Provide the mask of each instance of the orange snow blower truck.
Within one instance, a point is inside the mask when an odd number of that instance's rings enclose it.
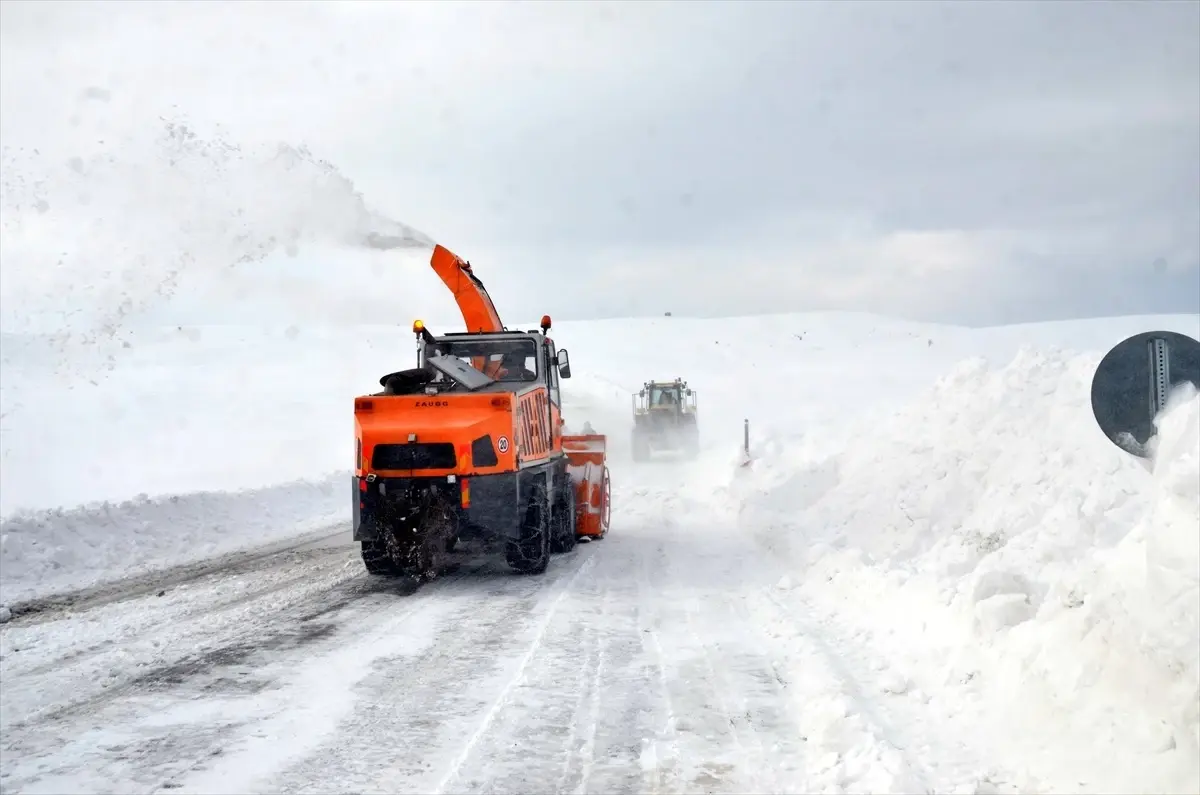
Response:
[[[549,335],[552,320],[544,315],[539,330],[505,329],[487,292],[468,264],[439,244],[434,250],[430,265],[454,295],[468,331],[434,336],[419,319],[412,326],[417,339],[417,367],[381,376],[382,392],[355,397],[356,460],[354,477],[353,538],[360,543],[365,568],[372,574],[406,574],[426,578],[435,576],[444,558],[460,541],[479,540],[486,546],[502,546],[509,566],[518,572],[538,574],[546,570],[552,552],[571,551],[579,538],[602,539],[608,531],[610,486],[605,435],[563,436],[560,379],[571,378],[568,350],[557,350]]]

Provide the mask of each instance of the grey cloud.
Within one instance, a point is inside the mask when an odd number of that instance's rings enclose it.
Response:
[[[218,5],[162,6],[148,24],[134,3],[105,18],[112,32],[135,24],[164,38],[204,28],[161,57],[171,75],[207,75],[211,85],[177,82],[170,91],[110,54],[114,107],[133,113],[124,94],[136,90],[213,117],[243,134],[298,137],[338,165],[383,213],[419,228],[477,263],[509,314],[536,316],[547,301],[581,316],[667,310],[705,314],[840,308],[982,323],[1115,312],[1200,311],[1200,4],[1179,2],[1031,3],[713,3],[604,4],[315,4],[284,12],[285,4],[238,4],[244,23],[235,36],[224,29]]]
[[[774,34],[710,81],[712,91],[642,113],[629,113],[629,97],[598,98],[588,113],[581,100],[561,119],[470,164],[485,186],[504,181],[512,163],[518,163],[528,191],[537,191],[543,224],[572,239],[590,229],[642,239],[693,239],[729,219],[777,211],[778,207],[890,218],[903,227],[1003,227],[1012,223],[1035,224],[1106,195],[1122,205],[1154,191],[1165,205],[1196,199],[1200,149],[1197,109],[1200,90],[1194,39],[1175,43],[1195,9],[1180,5],[1183,20],[1162,19],[1164,37],[1144,34],[1105,11],[1107,4],[1059,4],[1040,12],[1036,4],[931,5],[845,4],[827,37],[838,44],[809,49],[813,35],[786,35],[819,14],[804,4],[757,4],[746,15],[760,23],[774,22]],[[703,82],[710,76],[700,53],[689,59],[690,81]],[[633,91],[651,90],[671,76],[644,75]],[[856,32],[848,18],[865,16],[875,23]],[[1165,16],[1158,7],[1141,16]]]

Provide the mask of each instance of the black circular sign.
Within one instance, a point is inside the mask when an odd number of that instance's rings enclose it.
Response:
[[[1186,335],[1168,331],[1152,331],[1131,336],[1111,349],[1101,361],[1093,377],[1091,388],[1091,405],[1096,421],[1107,438],[1123,450],[1139,457],[1149,458],[1147,443],[1155,435],[1154,419],[1172,390],[1187,381],[1200,389],[1200,342]]]

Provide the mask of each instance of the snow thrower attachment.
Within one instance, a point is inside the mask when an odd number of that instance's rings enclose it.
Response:
[[[563,436],[563,445],[568,461],[568,471],[575,486],[576,500],[576,533],[578,537],[598,540],[604,538],[609,528],[611,488],[610,476],[606,461],[606,436],[598,434]]]
[[[1094,418],[1107,438],[1124,451],[1141,458],[1151,458],[1153,447],[1150,443],[1156,432],[1155,419],[1168,403],[1173,392],[1187,382],[1200,390],[1200,342],[1186,335],[1168,331],[1152,331],[1131,336],[1112,348],[1101,361],[1094,374],[1091,386],[1091,402]]]
[[[646,461],[654,450],[681,451],[693,458],[699,450],[697,394],[681,377],[670,381],[647,381],[639,392],[632,396],[634,426],[632,437],[633,457],[635,461]]]
[[[526,331],[504,328],[482,283],[462,260],[438,245],[430,263],[453,294],[469,330],[434,336],[420,319],[411,325],[417,344],[417,367],[381,376],[382,391],[355,399],[354,539],[361,543],[364,563],[370,573],[436,574],[443,557],[465,540],[503,547],[509,565],[516,571],[537,574],[546,570],[551,553],[570,551],[581,535],[597,538],[595,508],[602,508],[602,528],[607,529],[608,491],[604,436],[563,437],[560,379],[571,377],[568,351],[558,350],[550,337],[551,317],[542,316],[540,328]],[[582,438],[585,450],[571,448]]]

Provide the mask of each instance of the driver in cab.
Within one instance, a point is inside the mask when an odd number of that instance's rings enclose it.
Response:
[[[502,357],[498,374],[499,379],[512,380],[531,381],[536,379],[535,373],[526,368],[527,357],[522,351],[512,351]]]

